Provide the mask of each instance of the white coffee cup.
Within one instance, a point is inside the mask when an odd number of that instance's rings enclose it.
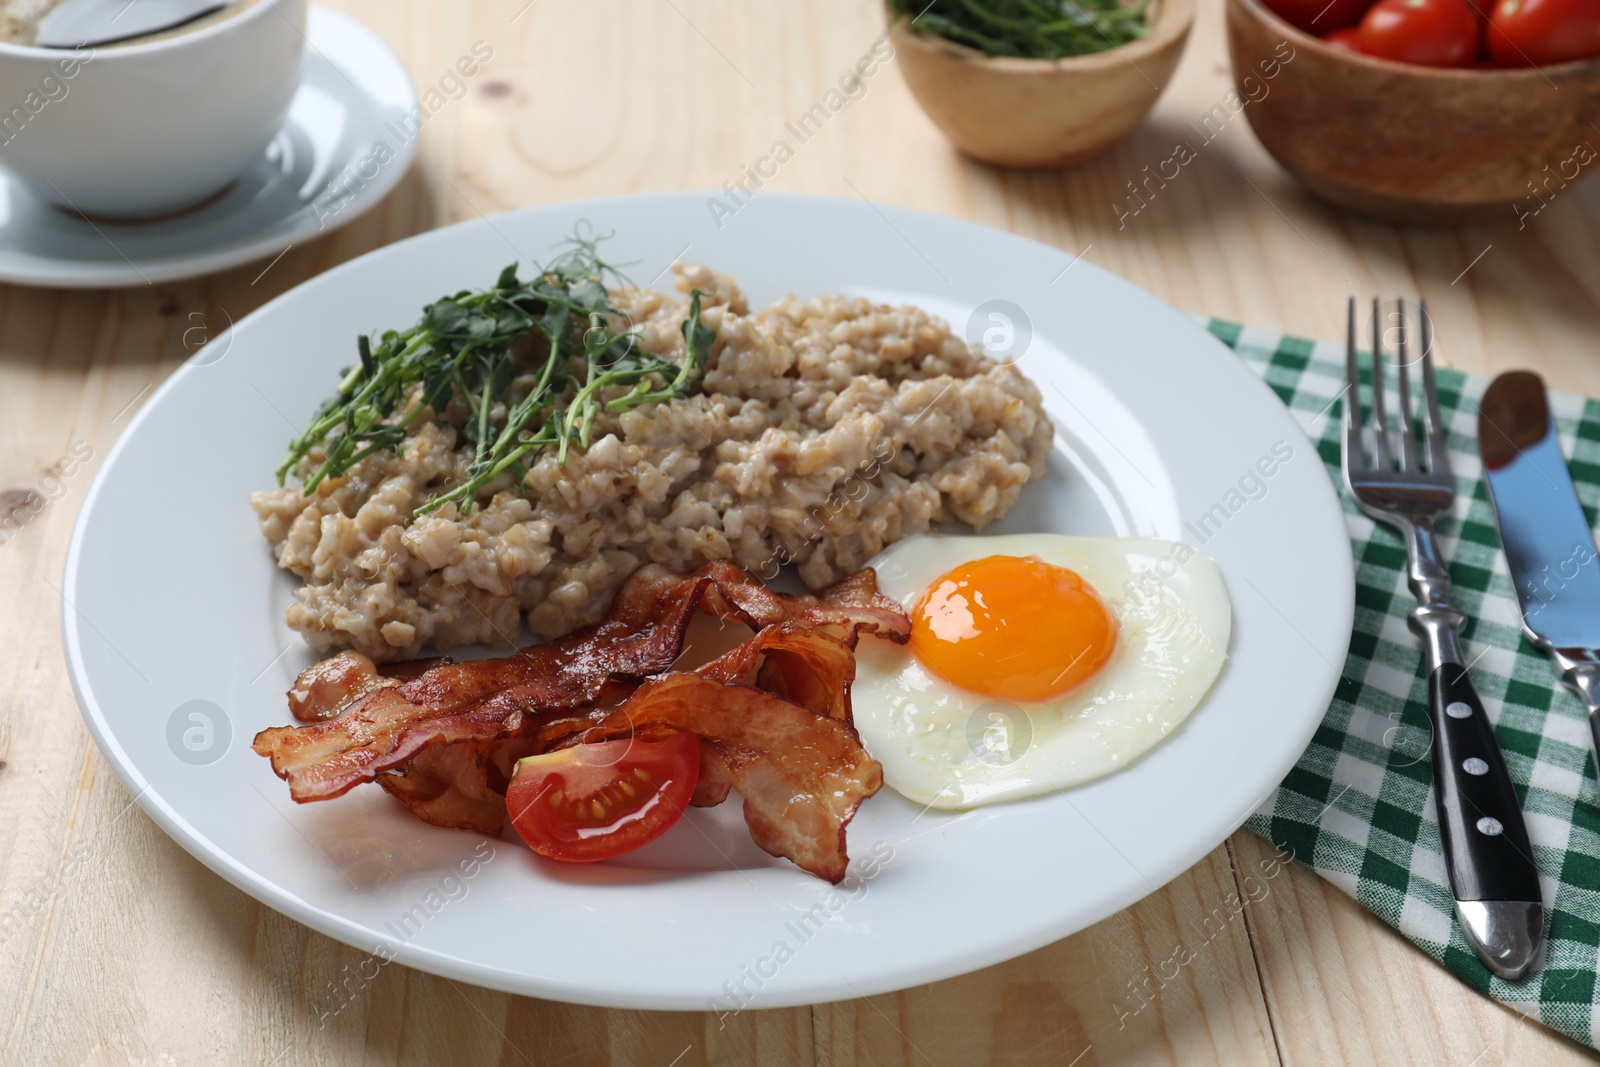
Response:
[[[92,216],[131,218],[158,216],[190,207],[222,191],[259,157],[281,128],[300,81],[307,0],[264,0],[235,16],[190,32],[153,41],[68,51],[0,43],[0,164],[43,200]]]

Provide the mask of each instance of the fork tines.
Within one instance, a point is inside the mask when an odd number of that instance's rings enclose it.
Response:
[[[1348,302],[1347,353],[1347,389],[1344,402],[1345,470],[1371,480],[1394,474],[1449,483],[1450,473],[1433,367],[1431,326],[1424,301],[1415,302],[1415,324],[1405,299],[1396,302],[1396,309],[1385,315],[1376,297],[1372,302],[1371,341],[1372,448],[1370,464],[1364,441],[1357,342],[1356,299],[1352,296]],[[1397,470],[1386,397],[1386,317],[1395,328],[1399,461]],[[1410,375],[1413,325],[1420,335],[1420,353],[1423,437],[1427,444],[1425,469],[1418,454],[1418,419],[1413,410]]]

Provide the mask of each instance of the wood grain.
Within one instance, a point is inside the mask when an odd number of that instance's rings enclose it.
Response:
[[[314,273],[417,231],[510,208],[602,194],[718,185],[733,179],[870,47],[882,26],[874,0],[741,4],[728,0],[338,0],[392,43],[425,88],[480,39],[496,50],[485,70],[424,129],[418,167],[377,211],[337,234],[257,264],[201,280],[115,292],[69,293],[0,287],[0,488],[39,492],[45,504],[0,547],[0,672],[0,1063],[78,1067],[345,1064],[915,1065],[1318,1064],[1559,1065],[1593,1061],[1592,1054],[1470,991],[1331,887],[1292,864],[1275,870],[1270,846],[1243,833],[1138,905],[1055,945],[970,976],[867,1000],[730,1017],[600,1010],[505,996],[392,966],[365,982],[359,954],[269,911],[206,871],[140,813],[88,739],[58,649],[59,580],[69,528],[93,470],[150,391],[206,336]],[[1070,172],[1002,172],[959,157],[917,109],[891,64],[766,186],[895,203],[977,220],[1051,243],[1127,277],[1180,307],[1322,338],[1339,335],[1345,293],[1427,296],[1446,363],[1476,372],[1531,366],[1557,387],[1600,394],[1594,325],[1600,321],[1600,187],[1567,188],[1535,218],[1454,231],[1412,231],[1346,218],[1307,198],[1265,154],[1240,116],[1203,144],[1177,178],[1126,199],[1229,88],[1219,0],[1203,0],[1187,55],[1150,121],[1107,156]],[[76,441],[94,450],[84,470],[48,477]],[[539,950],[536,923],[513,935]],[[1230,918],[1229,894],[1251,902]]]

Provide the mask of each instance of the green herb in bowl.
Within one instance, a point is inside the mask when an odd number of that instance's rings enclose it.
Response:
[[[976,49],[990,56],[1053,60],[1102,52],[1146,36],[1148,0],[1128,6],[1117,0],[905,0],[889,0],[895,16],[910,16],[915,31],[934,34]]]
[[[1055,167],[1077,164],[1109,149],[1143,121],[1178,65],[1194,20],[1195,0],[940,0],[887,0],[888,34],[901,75],[928,117],[963,152],[986,163],[1016,167]]]

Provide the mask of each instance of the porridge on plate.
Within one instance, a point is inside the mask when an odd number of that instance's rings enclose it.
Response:
[[[428,500],[467,479],[475,448],[461,430],[471,416],[461,397],[409,421],[402,444],[357,460],[306,495],[298,485],[251,494],[251,503],[280,566],[301,580],[286,619],[319,652],[352,647],[382,662],[465,644],[515,645],[528,633],[548,639],[601,618],[625,577],[647,562],[685,573],[710,560],[728,559],[767,579],[790,562],[813,589],[852,573],[887,545],[951,519],[981,529],[1006,513],[1025,484],[1043,474],[1053,432],[1036,387],[1013,366],[998,364],[964,342],[945,322],[915,307],[889,307],[842,295],[782,300],[754,311],[732,279],[701,266],[679,266],[678,289],[702,291],[702,324],[714,331],[701,380],[684,396],[616,412],[599,407],[587,450],[545,448],[483,487],[468,511],[453,502],[416,516]],[[618,284],[609,294],[613,315],[632,328],[640,348],[677,362],[684,358],[687,299]],[[291,472],[305,477],[321,458],[314,451]],[[497,422],[506,415],[500,402],[489,411]]]

